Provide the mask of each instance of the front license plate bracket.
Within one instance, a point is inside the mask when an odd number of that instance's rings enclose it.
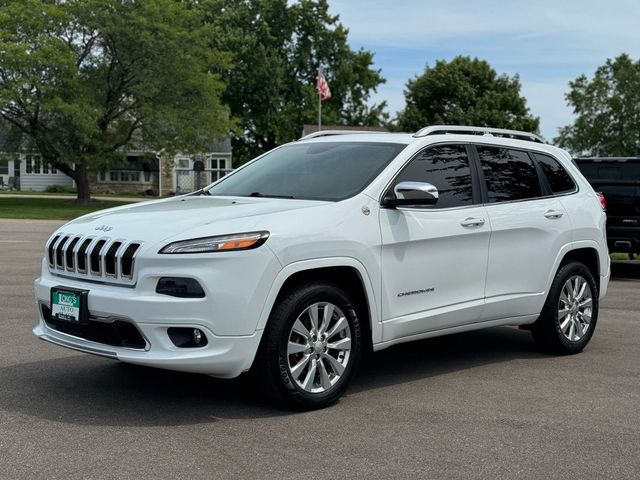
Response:
[[[89,324],[88,301],[88,296],[89,290],[75,289],[62,286],[51,287],[51,317],[55,320],[68,322],[74,324]]]

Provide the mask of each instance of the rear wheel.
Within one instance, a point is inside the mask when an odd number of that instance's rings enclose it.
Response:
[[[598,312],[598,292],[594,277],[590,270],[583,264],[579,262],[569,262],[560,268],[553,282],[546,302],[539,319],[535,323],[532,328],[532,333],[537,344],[545,350],[558,354],[571,354],[581,352],[589,341],[595,329]]]
[[[281,299],[271,315],[255,367],[267,394],[280,404],[306,409],[322,408],[336,401],[344,392],[358,365],[362,350],[361,330],[355,306],[347,294],[332,284],[324,282],[314,282],[296,288]]]

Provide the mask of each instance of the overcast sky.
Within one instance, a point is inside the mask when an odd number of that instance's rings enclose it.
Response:
[[[637,60],[640,56],[640,0],[528,0],[495,1],[489,0],[464,1],[460,0],[330,0],[331,13],[340,15],[341,22],[350,29],[349,39],[352,49],[364,48],[375,52],[375,65],[387,80],[375,96],[374,101],[387,100],[392,116],[404,107],[403,89],[407,80],[423,72],[426,64],[432,65],[439,59],[449,60],[459,54],[485,59],[500,73],[519,74],[523,93],[533,114],[541,117],[541,132],[549,141],[555,136],[559,127],[571,123],[572,113],[564,98],[569,82],[582,73],[592,76],[596,67],[625,51]]]

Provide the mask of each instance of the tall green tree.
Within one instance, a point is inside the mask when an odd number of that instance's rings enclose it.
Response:
[[[278,145],[298,138],[305,123],[317,123],[318,99],[315,89],[315,80],[318,66],[323,65],[333,98],[322,103],[322,124],[335,124],[376,126],[385,121],[384,103],[369,106],[370,94],[384,81],[379,70],[372,68],[373,53],[363,50],[353,51],[348,45],[348,31],[339,21],[338,16],[330,15],[327,0],[302,0],[295,2],[284,0],[206,0],[197,3],[204,13],[208,23],[216,25],[215,34],[210,40],[213,50],[229,52],[232,62],[231,68],[218,70],[228,86],[222,96],[240,125],[233,140],[234,158],[242,162]]]
[[[208,47],[206,40],[211,35],[210,26],[203,25],[200,14],[186,3],[173,0],[0,0],[0,118],[23,135],[23,148],[33,148],[41,154],[43,160],[74,179],[77,185],[79,202],[89,201],[89,174],[122,160],[130,147],[189,151],[202,149],[215,133],[222,134],[229,128],[228,111],[219,100],[224,84],[217,75],[210,73],[212,67],[221,68],[225,60]]]
[[[622,54],[614,59],[608,59],[604,65],[598,67],[593,78],[589,80],[585,75],[581,75],[570,83],[570,91],[566,96],[567,101],[576,116],[574,124],[561,128],[555,143],[577,154],[597,156],[640,156],[640,60],[634,62],[628,54]]]
[[[399,130],[414,131],[428,125],[446,124],[453,125],[467,125],[514,129],[532,132],[537,132],[539,127],[539,118],[531,115],[526,103],[526,99],[520,93],[521,86],[518,76],[510,77],[504,74],[500,75],[484,60],[462,56],[457,56],[449,62],[443,60],[437,61],[434,67],[427,66],[423,74],[408,81],[405,92],[406,105],[404,110],[399,113],[397,121]]]

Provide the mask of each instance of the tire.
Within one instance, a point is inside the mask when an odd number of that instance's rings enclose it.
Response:
[[[593,334],[597,323],[599,303],[597,285],[591,271],[583,263],[572,261],[561,266],[557,273],[540,316],[532,326],[531,332],[537,345],[546,352],[562,355],[567,355],[581,352],[589,342]],[[573,294],[577,285],[578,295]]]
[[[359,364],[363,348],[362,332],[355,305],[347,294],[331,283],[318,281],[304,284],[286,293],[275,306],[269,319],[253,369],[266,395],[279,406],[307,410],[323,408],[336,402],[345,391]],[[329,324],[325,325],[325,316],[331,313]],[[317,318],[317,329],[313,329],[313,316]],[[322,331],[328,336],[323,338]]]

